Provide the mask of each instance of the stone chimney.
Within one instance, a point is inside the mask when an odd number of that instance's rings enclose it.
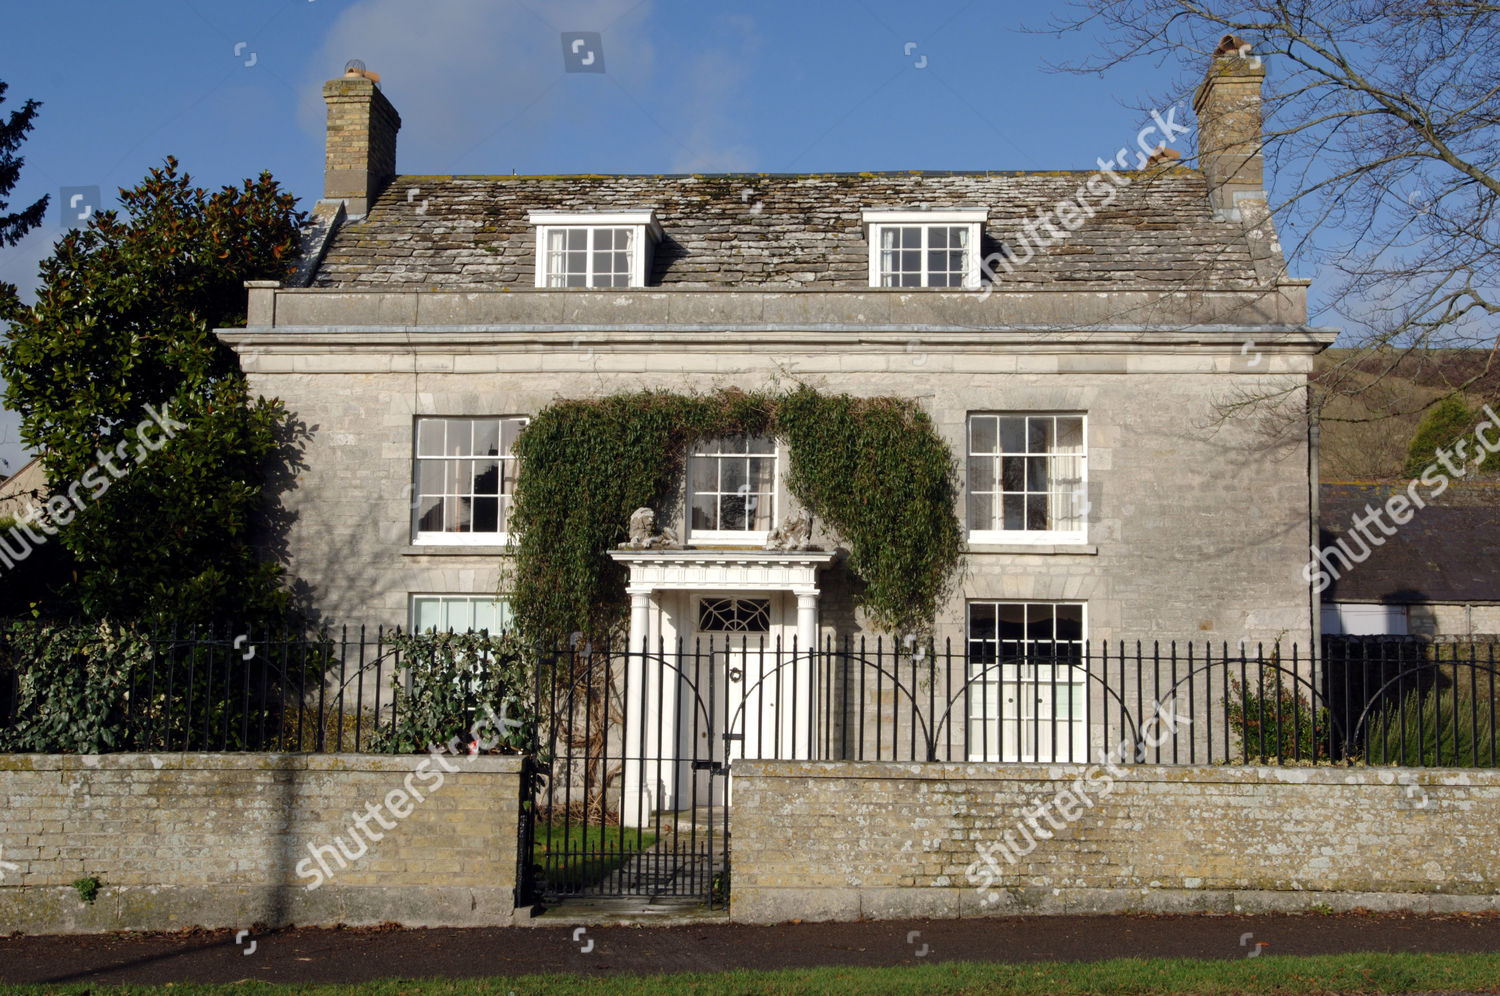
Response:
[[[371,78],[358,69],[353,69],[343,77],[326,82],[322,93],[328,108],[324,200],[342,200],[350,217],[364,216],[372,200],[395,175],[397,134],[401,123],[399,115]]]
[[[1225,35],[1215,52],[1212,65],[1194,100],[1194,109],[1198,119],[1200,165],[1206,177],[1211,203],[1216,212],[1231,216],[1245,194],[1264,201],[1262,89],[1266,73],[1260,58],[1252,54],[1250,45],[1231,35]]]

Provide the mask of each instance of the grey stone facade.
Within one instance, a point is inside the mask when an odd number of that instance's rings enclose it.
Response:
[[[656,388],[690,391],[792,387],[917,399],[964,466],[967,417],[974,413],[1066,413],[1086,415],[1087,542],[1060,546],[970,544],[958,593],[939,612],[937,637],[962,645],[968,599],[1084,602],[1089,640],[1310,641],[1318,608],[1301,571],[1309,556],[1310,463],[1302,395],[1314,357],[1335,335],[1306,325],[1306,282],[1288,277],[1263,205],[1238,191],[1231,211],[1200,170],[1169,164],[1118,173],[1119,198],[1024,266],[995,266],[978,288],[872,288],[862,209],[987,209],[977,252],[1017,252],[1014,232],[1087,184],[1087,173],[682,177],[396,177],[351,221],[325,200],[314,237],[321,260],[296,287],[252,286],[247,328],[218,332],[239,354],[256,392],[280,398],[306,429],[301,472],[282,497],[290,516],[284,549],[322,619],[333,624],[406,624],[413,593],[494,594],[502,587],[504,547],[415,545],[410,509],[415,418],[529,416],[556,400]],[[607,290],[539,288],[533,211],[639,211],[652,208],[663,232],[645,286]],[[824,571],[817,626],[825,637],[867,633],[839,564]],[[331,87],[330,129],[360,131],[350,98],[365,93],[372,116],[399,124],[382,95],[362,85]],[[1222,419],[1224,407],[1249,396],[1280,397],[1279,414]],[[1245,81],[1236,77],[1235,114],[1213,134],[1247,128]],[[1208,155],[1224,183],[1259,180]]]

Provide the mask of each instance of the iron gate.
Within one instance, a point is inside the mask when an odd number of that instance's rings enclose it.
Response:
[[[659,649],[651,654],[598,651],[586,645],[553,655],[540,668],[536,687],[537,749],[529,782],[529,820],[523,821],[523,862],[529,854],[528,901],[554,901],[570,897],[627,896],[652,900],[699,898],[717,908],[727,904],[729,739],[724,734],[729,703],[725,647]]]

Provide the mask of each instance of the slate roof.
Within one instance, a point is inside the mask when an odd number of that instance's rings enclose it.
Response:
[[[1332,584],[1322,597],[1324,601],[1360,601],[1392,604],[1489,602],[1500,601],[1500,482],[1455,483],[1424,509],[1417,510],[1409,523],[1394,527],[1397,533],[1372,550],[1370,556]],[[1387,483],[1328,483],[1320,488],[1320,531],[1324,547],[1351,530],[1351,516],[1364,513],[1364,506],[1379,507],[1396,491],[1406,492],[1407,481]],[[1429,490],[1418,484],[1418,493],[1426,500]],[[1356,552],[1360,546],[1349,540],[1345,545]],[[1382,536],[1373,524],[1366,531]]]
[[[880,174],[497,177],[397,176],[374,201],[365,220],[344,225],[335,235],[311,286],[368,289],[534,287],[535,239],[527,214],[533,210],[604,211],[655,209],[664,231],[647,285],[684,288],[868,288],[869,249],[861,221],[862,208],[930,209],[985,206],[989,209],[980,258],[1008,243],[1017,254],[1020,225],[1075,194],[1095,174],[1088,172],[982,173],[905,172]],[[1178,165],[1120,174],[1133,182],[1073,233],[1012,273],[1000,272],[1001,287],[1103,289],[1146,287],[1245,289],[1263,287],[1240,223],[1214,221],[1202,172]],[[1096,207],[1102,198],[1085,193],[1086,202]]]

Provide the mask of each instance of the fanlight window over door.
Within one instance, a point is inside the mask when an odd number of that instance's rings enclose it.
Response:
[[[698,631],[705,633],[768,633],[770,628],[770,599],[729,598],[701,598],[698,605]]]

